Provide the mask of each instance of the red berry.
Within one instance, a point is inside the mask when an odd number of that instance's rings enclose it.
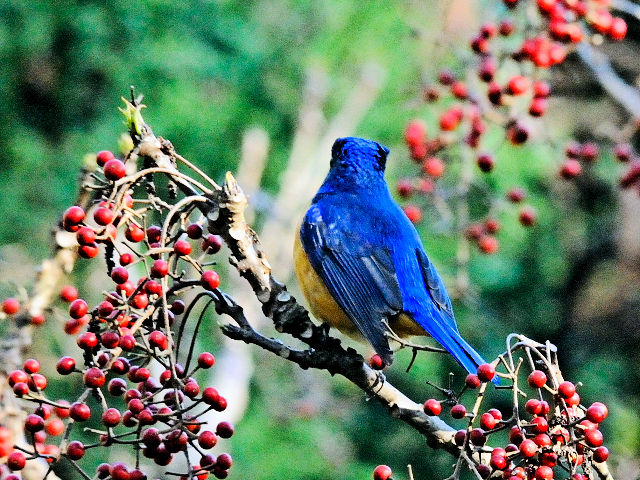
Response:
[[[548,431],[549,427],[549,425],[545,417],[544,417],[539,416],[532,419],[532,431],[535,433],[544,433]]]
[[[552,443],[550,436],[544,433],[543,433],[536,435],[533,440],[540,448],[551,447]]]
[[[88,405],[80,402],[76,402],[71,405],[70,412],[70,417],[76,421],[85,421],[89,419],[91,414],[91,411]]]
[[[376,480],[389,480],[392,476],[392,472],[391,468],[385,465],[378,465],[374,470],[373,475],[373,479]],[[219,458],[218,456],[218,460],[219,462]]]
[[[485,363],[486,364],[481,364],[478,368],[478,375],[479,379],[483,382],[487,382],[492,380],[496,373],[495,367],[493,365]]]
[[[538,449],[538,447],[534,441],[529,439],[527,439],[522,441],[520,445],[519,449],[521,453],[524,457],[531,457],[535,455]]]
[[[150,333],[149,338],[149,345],[153,348],[157,348],[160,350],[165,350],[168,346],[168,340],[165,334],[160,331],[156,330]]]
[[[442,411],[442,406],[440,402],[434,399],[429,399],[423,404],[423,409],[426,414],[431,416],[435,416],[439,415]]]
[[[215,361],[215,356],[208,352],[202,352],[198,357],[197,362],[199,367],[205,369],[210,368],[214,365]]]
[[[190,243],[184,240],[180,240],[176,241],[173,248],[175,253],[178,255],[188,255],[192,252],[192,247]]]
[[[484,431],[480,428],[475,428],[470,432],[470,436],[469,438],[472,444],[476,446],[483,446],[486,442],[487,438]]]
[[[213,405],[217,403],[220,397],[219,393],[216,388],[211,387],[207,387],[203,392],[202,397],[203,401],[207,404],[209,405]]]
[[[457,446],[462,446],[464,443],[466,439],[466,430],[460,430],[455,433],[454,438],[454,442],[455,442]]]
[[[419,223],[422,219],[422,211],[420,207],[413,205],[406,205],[402,208],[405,214],[411,222],[415,224]]]
[[[203,287],[208,290],[215,290],[220,284],[220,278],[217,272],[212,270],[208,270],[203,273],[201,277],[200,282]]]
[[[37,373],[40,369],[40,364],[37,360],[33,359],[28,359],[24,362],[23,367],[25,372],[31,374]]]
[[[142,241],[145,237],[145,233],[143,229],[134,223],[129,223],[125,231],[125,238],[130,241],[136,243]]]
[[[524,226],[531,226],[535,224],[537,219],[537,215],[535,211],[532,207],[527,206],[522,209],[519,214],[519,219],[520,223]]]
[[[8,456],[7,461],[7,466],[10,470],[15,471],[21,470],[25,467],[26,463],[26,458],[23,453],[18,451],[14,451]]]
[[[530,399],[525,403],[525,408],[527,412],[533,415],[537,415],[541,413],[542,413],[542,405],[540,401],[536,399]]]
[[[604,462],[608,459],[609,455],[609,451],[607,447],[601,446],[597,448],[596,448],[593,453],[593,459],[595,462],[600,463]]]
[[[67,285],[62,288],[60,292],[60,298],[64,301],[68,302],[72,302],[78,298],[78,292],[75,287],[71,285]],[[81,228],[79,232],[83,229]],[[85,228],[87,227],[82,227]]]
[[[77,342],[78,346],[83,349],[89,350],[95,348],[98,344],[98,339],[96,335],[92,332],[85,332],[78,337]]]
[[[618,161],[623,162],[628,162],[631,157],[632,153],[632,149],[631,145],[627,144],[617,144],[614,148],[613,152]]]
[[[111,277],[113,281],[117,284],[122,284],[126,282],[129,278],[129,273],[127,269],[123,267],[115,267],[111,272]]]
[[[373,354],[369,360],[369,365],[375,370],[382,370],[385,366],[386,365],[384,361],[380,355],[376,354]]]
[[[231,423],[227,422],[221,422],[217,425],[216,430],[216,434],[220,437],[225,439],[229,438],[233,435],[234,431],[234,427]]]
[[[410,121],[407,125],[404,135],[405,142],[410,146],[419,145],[424,144],[426,140],[426,124],[422,120],[416,119]]]
[[[98,207],[94,212],[93,216],[94,220],[98,225],[105,226],[112,223],[115,217],[113,210],[105,207]]]
[[[161,278],[167,275],[169,271],[169,266],[167,261],[160,259],[153,262],[150,272],[152,278]]]
[[[115,158],[114,154],[111,151],[105,150],[97,153],[96,157],[96,161],[98,165],[102,167],[103,166],[109,161]]]
[[[88,259],[94,258],[98,255],[99,251],[98,245],[96,243],[89,245],[82,245],[78,247],[78,255],[83,258]]]
[[[543,466],[545,465],[538,467],[535,473],[535,479],[538,480],[551,480],[553,477],[553,469],[548,466]]]
[[[571,397],[575,392],[576,394],[576,388],[574,384],[568,381],[565,381],[560,384],[558,388],[558,392],[562,397],[566,399]]]
[[[45,425],[45,429],[46,433],[53,436],[57,436],[63,433],[65,428],[65,424],[61,419],[57,418],[53,418],[47,421]]]
[[[122,178],[126,175],[126,168],[123,162],[117,159],[113,159],[106,162],[104,166],[104,173],[106,178],[113,181],[116,181]]]
[[[603,403],[599,402],[595,402],[587,409],[586,414],[587,419],[595,423],[601,423],[608,415],[608,410],[607,406]]]
[[[546,383],[547,379],[546,375],[543,371],[539,370],[534,370],[528,377],[527,381],[529,385],[533,388],[542,388]]]
[[[423,169],[426,174],[434,178],[439,178],[444,174],[445,168],[444,163],[439,158],[435,157],[428,157],[423,163]]]
[[[518,203],[524,200],[525,196],[525,192],[520,188],[517,187],[512,189],[507,192],[507,199],[513,203]]]
[[[615,40],[622,40],[626,36],[627,30],[627,24],[624,19],[617,17],[612,20],[608,33],[611,38]]]
[[[528,138],[529,134],[527,127],[517,122],[516,122],[507,128],[506,133],[507,138],[512,144],[516,145],[520,145],[526,142]]]
[[[128,334],[121,336],[119,343],[120,348],[121,348],[126,351],[130,351],[134,349],[136,345],[136,341],[134,336],[129,334]]]
[[[83,380],[86,386],[92,388],[99,388],[103,386],[106,380],[105,376],[101,369],[97,367],[91,367],[85,372],[83,376]]]
[[[456,129],[460,122],[460,119],[456,113],[452,110],[448,110],[441,115],[439,123],[442,130],[447,131],[451,131]]]
[[[529,110],[529,114],[534,117],[539,117],[543,116],[547,109],[547,99],[540,97],[538,97],[533,99],[530,105]]]
[[[57,372],[62,375],[67,375],[73,372],[76,364],[75,360],[71,357],[67,356],[63,357],[57,362],[56,367]]]
[[[494,167],[494,159],[490,154],[486,153],[480,153],[477,158],[477,164],[481,171],[487,173],[491,171]]]
[[[487,413],[491,414],[495,419],[499,421],[502,420],[503,416],[501,411],[495,408],[490,408]]]
[[[124,266],[128,265],[132,263],[134,259],[132,254],[128,253],[124,253],[120,256],[119,261],[120,265]]]
[[[87,302],[82,299],[76,299],[70,304],[69,311],[69,315],[75,319],[79,319],[88,313],[88,306]]]
[[[519,95],[525,93],[529,87],[529,80],[525,77],[521,75],[516,75],[509,80],[507,87],[507,92],[512,95]]]
[[[484,413],[481,417],[481,419],[480,423],[482,428],[486,430],[491,430],[496,427],[497,421],[494,416],[489,413]]]
[[[4,300],[2,304],[2,310],[5,314],[10,315],[12,315],[16,313],[20,310],[20,304],[18,300],[14,298],[9,298],[5,300]]]
[[[566,404],[570,407],[574,407],[580,404],[580,397],[578,393],[576,392],[570,397],[565,400]]]
[[[489,235],[482,235],[478,240],[478,247],[482,253],[489,254],[493,254],[498,251],[499,246],[499,242],[497,238],[493,236]]]
[[[468,90],[466,84],[462,81],[455,81],[451,86],[451,93],[457,98],[463,100],[467,98],[468,94]],[[481,43],[482,42],[487,40],[479,39]]]
[[[217,437],[215,433],[210,431],[206,430],[201,432],[198,436],[198,443],[202,448],[206,449],[210,449],[214,447],[217,443]]]
[[[24,427],[26,431],[34,433],[44,429],[44,419],[38,415],[34,414],[29,414],[26,419]]]
[[[85,216],[85,212],[81,207],[77,206],[71,206],[64,212],[63,217],[63,223],[66,225],[78,225],[84,220]]]
[[[85,449],[84,444],[78,441],[71,441],[68,445],[66,454],[69,459],[74,460],[78,460],[83,457],[85,453]]]
[[[492,454],[490,461],[490,466],[495,469],[498,470],[502,470],[506,469],[507,465],[507,460],[505,456]]]
[[[601,431],[597,429],[589,429],[585,431],[585,440],[588,445],[592,447],[598,447],[602,445],[603,441],[603,435]]]
[[[474,374],[468,374],[466,378],[465,377],[465,382],[466,386],[473,389],[478,388],[481,384],[482,383],[479,378],[478,375]]]
[[[115,408],[107,408],[102,415],[102,422],[105,426],[110,427],[114,427],[119,423],[121,419],[121,415],[119,411]]]
[[[466,416],[466,409],[464,405],[460,404],[455,404],[451,409],[450,413],[452,417],[456,419],[460,419]]]
[[[198,239],[202,237],[203,231],[202,226],[198,224],[194,223],[191,223],[187,228],[186,232],[188,237],[192,239]]]

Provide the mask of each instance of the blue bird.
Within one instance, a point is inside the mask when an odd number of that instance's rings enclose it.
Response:
[[[373,141],[352,137],[338,138],[333,145],[329,172],[307,211],[295,240],[294,261],[297,278],[314,316],[350,336],[367,340],[388,366],[392,363],[392,354],[386,334],[385,320],[398,336],[429,335],[439,342],[468,372],[475,373],[484,360],[460,335],[455,320],[450,299],[442,281],[426,254],[417,231],[391,196],[383,175],[389,149]]]

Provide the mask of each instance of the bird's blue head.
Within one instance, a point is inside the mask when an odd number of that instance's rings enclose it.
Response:
[[[354,137],[343,137],[336,140],[333,145],[329,172],[317,195],[321,196],[328,194],[342,192],[357,192],[361,193],[366,191],[377,194],[388,189],[384,180],[384,172],[389,149],[371,140]]]
[[[345,173],[351,172],[355,173],[368,172],[376,172],[383,173],[385,169],[387,156],[389,152],[388,148],[377,143],[371,140],[355,137],[343,137],[336,140],[333,145],[330,166],[332,170],[336,169],[345,170]]]

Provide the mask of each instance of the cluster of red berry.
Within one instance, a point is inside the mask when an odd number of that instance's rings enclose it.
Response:
[[[625,20],[611,16],[607,0],[532,0],[539,15],[534,19],[523,11],[527,6],[518,9],[527,24],[526,28],[511,19],[505,19],[496,23],[485,23],[470,41],[470,48],[475,54],[474,66],[475,74],[460,79],[450,70],[442,70],[438,76],[438,83],[424,88],[423,97],[427,102],[445,101],[440,115],[436,135],[427,136],[427,124],[421,119],[411,120],[406,127],[404,136],[411,158],[422,167],[419,179],[401,179],[397,185],[397,192],[404,199],[415,193],[433,193],[437,181],[460,156],[467,163],[473,158],[480,172],[487,173],[494,171],[497,162],[486,134],[491,124],[502,130],[505,140],[514,145],[520,145],[528,141],[535,119],[545,115],[552,87],[545,81],[540,79],[540,70],[563,62],[571,48],[584,39],[585,35],[606,35],[615,41],[624,38],[627,28]],[[495,210],[501,207],[496,201],[489,216],[468,227],[467,236],[474,241],[482,253],[495,253],[498,249]],[[560,175],[567,179],[580,175],[582,168],[578,159],[591,162],[596,158],[592,153],[596,144],[588,142],[582,145],[577,156],[569,156],[560,168]],[[536,212],[532,206],[526,205],[520,208],[518,215],[522,225],[530,226],[536,223]],[[422,219],[421,207],[410,204],[404,207],[406,214],[415,223]],[[521,202],[525,196],[521,188],[516,187],[506,195],[512,202]],[[640,180],[640,168],[636,166],[622,181],[624,185]],[[632,155],[627,145],[618,145],[615,150],[623,155],[618,159]],[[514,9],[526,1],[503,0],[507,7]],[[463,169],[453,169],[455,175],[464,175]]]
[[[148,176],[127,173],[127,166],[110,152],[102,151],[96,157],[104,175],[99,200],[86,211],[77,205],[65,210],[62,220],[64,230],[75,233],[79,257],[95,258],[103,245],[106,253],[108,273],[115,286],[94,304],[79,297],[78,290],[71,284],[62,288],[59,298],[68,303],[68,319],[64,325],[65,333],[75,335],[82,359],[79,363],[71,355],[60,358],[55,366],[59,375],[81,375],[85,390],[71,403],[67,400],[54,401],[46,397],[47,378],[39,372],[40,364],[34,358],[25,361],[22,369],[11,372],[7,379],[16,396],[37,406],[26,418],[24,431],[31,446],[13,448],[5,427],[0,427],[1,453],[8,456],[7,467],[16,472],[24,468],[28,460],[39,458],[54,463],[63,458],[75,463],[82,459],[88,449],[93,448],[135,445],[138,453],[162,466],[170,464],[175,455],[188,449],[201,453],[200,462],[180,478],[206,479],[211,473],[218,478],[226,478],[232,465],[231,455],[224,453],[217,456],[208,453],[220,438],[230,438],[235,429],[229,422],[221,421],[214,430],[205,430],[201,416],[212,410],[223,412],[227,407],[227,400],[212,386],[202,387],[195,377],[196,371],[213,367],[215,360],[211,353],[205,351],[191,361],[196,338],[186,339],[187,335],[173,333],[172,325],[181,317],[186,323],[191,309],[179,296],[186,289],[200,286],[213,295],[221,282],[218,273],[204,267],[211,262],[208,256],[221,250],[223,240],[217,235],[205,234],[201,223],[188,221],[194,208],[188,206],[183,210],[164,202],[133,198],[134,184],[145,181]],[[118,480],[146,479],[144,471],[121,462],[99,465],[96,477]],[[87,422],[91,417],[101,419],[102,429],[91,429],[97,436],[95,443],[86,444],[70,436],[72,424]],[[1,306],[5,314],[14,315],[20,312],[20,302],[8,298]],[[182,349],[189,352],[183,364],[177,362],[181,342],[188,344]],[[190,268],[198,272],[199,278],[187,281],[185,271]],[[159,214],[163,219],[163,226],[147,224]],[[99,399],[99,406],[90,406],[89,397]],[[56,445],[49,437],[61,437]],[[193,242],[198,242],[199,251],[194,249]],[[140,271],[146,274],[135,278]]]
[[[534,393],[523,407],[528,416],[523,416],[521,407],[516,405],[511,416],[505,419],[500,409],[492,408],[485,412],[475,411],[471,412],[457,400],[451,407],[449,413],[453,419],[468,419],[467,428],[456,432],[454,440],[457,445],[468,452],[470,458],[475,458],[474,468],[482,478],[487,478],[499,470],[505,480],[550,480],[556,475],[569,474],[572,480],[585,480],[592,478],[593,464],[605,462],[610,454],[603,444],[603,436],[598,426],[608,416],[608,408],[598,401],[586,408],[580,404],[581,399],[573,383],[564,380],[554,388],[549,385],[547,376],[541,369],[530,372],[527,380]],[[484,383],[491,381],[497,373],[495,367],[490,364],[479,365],[477,374],[469,374],[465,381],[465,388],[458,398],[466,391],[477,389]],[[508,445],[487,450],[485,447],[490,436],[494,433],[508,429]],[[444,403],[452,403],[450,399],[442,401],[431,398],[424,403],[424,410],[427,415],[441,415]]]

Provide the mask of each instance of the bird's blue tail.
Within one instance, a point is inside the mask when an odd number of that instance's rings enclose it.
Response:
[[[430,316],[426,315],[427,319],[418,318],[421,316],[417,314],[415,320],[439,343],[452,355],[457,362],[461,365],[470,373],[477,374],[478,366],[482,364],[487,363],[460,334],[456,328],[452,328],[449,325],[443,326],[437,315]],[[496,375],[492,381],[495,385],[501,383]]]

